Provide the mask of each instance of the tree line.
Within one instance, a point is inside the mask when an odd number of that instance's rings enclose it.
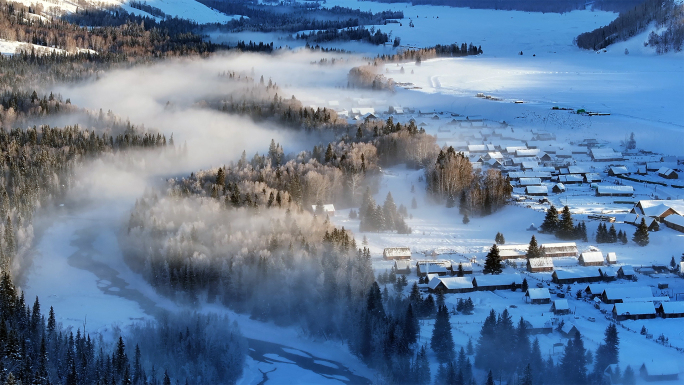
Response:
[[[27,384],[46,385],[50,384],[81,385],[99,384],[164,385],[182,381],[200,384],[233,383],[241,376],[247,350],[246,341],[238,329],[227,317],[195,314],[165,315],[159,323],[151,322],[134,324],[129,337],[120,336],[114,345],[99,338],[92,338],[84,329],[78,328],[76,333],[57,322],[57,315],[51,306],[46,317],[37,296],[32,305],[27,303],[23,293],[17,289],[7,272],[3,271],[0,285],[0,348],[3,353],[0,359],[0,381],[4,384]]]
[[[381,30],[374,27],[367,29],[363,26],[357,26],[359,27],[339,30],[340,29],[330,29],[322,31],[313,31],[309,33],[304,32],[296,34],[295,38],[305,40],[309,43],[318,43],[334,41],[361,41],[376,45],[380,45],[389,42],[390,37],[387,33],[383,33]]]

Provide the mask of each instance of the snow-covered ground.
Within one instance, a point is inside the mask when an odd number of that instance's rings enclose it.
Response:
[[[36,54],[41,55],[50,54],[54,52],[58,54],[62,54],[66,52],[65,50],[59,48],[49,47],[29,43],[0,39],[0,55],[12,55],[20,52],[25,51],[29,52],[33,50]],[[95,51],[78,48],[77,50],[80,52],[84,52],[89,51],[92,53],[96,53]]]

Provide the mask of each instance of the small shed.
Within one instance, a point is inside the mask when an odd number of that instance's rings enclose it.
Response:
[[[616,264],[617,262],[617,256],[615,252],[608,252],[606,255],[606,262],[609,264]]]
[[[525,295],[526,302],[528,301],[532,304],[549,304],[551,301],[549,290],[546,288],[529,288]]]
[[[411,269],[412,261],[410,260],[395,260],[394,265],[395,270],[397,274],[409,274],[411,273]]]
[[[678,174],[672,169],[664,167],[661,167],[657,172],[658,175],[663,178],[668,179],[678,179]]]
[[[673,302],[662,302],[658,308],[657,312],[661,317],[666,318],[680,318],[684,317],[684,301],[675,301]]]
[[[569,314],[570,312],[570,308],[567,300],[565,299],[557,299],[559,300],[554,300],[552,305],[551,310],[554,314],[559,315]]]
[[[618,278],[632,280],[634,279],[636,273],[631,265],[622,265],[618,270]]]
[[[532,273],[541,272],[552,272],[554,267],[552,258],[548,257],[540,257],[538,258],[528,258],[527,263],[527,270]]]
[[[604,263],[604,259],[602,253],[599,251],[592,251],[590,252],[585,252],[581,253],[578,259],[579,264],[583,266],[602,266]]]
[[[679,378],[679,371],[677,363],[664,361],[659,359],[653,359],[649,362],[645,362],[641,367],[639,371],[642,378],[648,382],[659,381],[677,381]]]
[[[566,191],[566,189],[563,183],[557,183],[552,187],[552,191],[555,193],[562,193]]]
[[[383,259],[388,260],[411,260],[411,251],[409,247],[391,247],[383,249]]]
[[[568,338],[574,338],[576,334],[579,334],[579,331],[576,326],[572,323],[568,322],[564,322],[561,327],[561,333],[567,337]]]
[[[612,311],[614,318],[618,321],[626,320],[651,319],[656,318],[655,308],[653,302],[631,302],[627,303],[615,303]]]
[[[610,167],[609,168],[608,175],[613,176],[626,175],[630,174],[627,168],[623,166],[612,166]]]

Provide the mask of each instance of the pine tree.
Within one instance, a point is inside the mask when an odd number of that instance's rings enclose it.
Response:
[[[616,243],[617,241],[617,235],[616,230],[614,224],[611,224],[610,231],[609,229],[608,235],[609,243]]]
[[[438,361],[443,362],[448,362],[454,359],[454,345],[449,316],[446,306],[440,306],[438,310],[433,330],[431,341],[431,347],[437,356]]]
[[[600,344],[596,352],[594,367],[595,374],[599,376],[607,366],[611,364],[619,364],[619,338],[616,326],[613,322],[606,329],[604,333],[604,342]]]
[[[446,201],[446,208],[453,208],[455,205],[455,200],[453,196],[453,194],[449,194]]]
[[[648,245],[649,241],[649,234],[647,225],[644,218],[642,218],[641,222],[634,234],[632,240],[638,245],[643,247]]]
[[[467,315],[471,315],[473,313],[474,309],[474,305],[472,300],[469,296],[464,302],[463,309],[463,314]]]
[[[636,384],[636,380],[634,372],[632,368],[628,365],[625,369],[624,373],[623,374],[623,385],[634,385]]]
[[[558,213],[556,207],[553,205],[551,205],[546,214],[544,221],[540,227],[540,232],[550,234],[555,234],[558,228],[559,224]]]
[[[676,262],[674,256],[672,256],[670,263],[670,265],[671,269],[675,269],[676,267]]]
[[[413,311],[413,307],[411,303],[409,303],[404,320],[404,327],[403,329],[404,333],[404,337],[408,344],[414,344],[417,340],[417,336],[419,328],[418,320]]]
[[[521,385],[533,385],[533,381],[532,370],[531,365],[528,363],[525,367],[523,374],[522,380],[521,381]]]
[[[469,217],[468,216],[467,211],[466,214],[465,212],[463,216],[462,223],[467,225],[470,221]]]
[[[521,286],[522,292],[527,292],[527,291],[529,287],[528,283],[526,279],[527,278],[524,278]]]
[[[505,239],[502,233],[498,232],[497,233],[495,237],[495,241],[496,243],[502,245],[500,244],[505,244]]]
[[[486,257],[485,260],[483,272],[485,274],[499,274],[502,272],[501,259],[500,255],[499,250],[496,244],[493,245]]]
[[[485,384],[486,385],[495,385],[494,383],[492,370],[489,370]]]
[[[533,234],[532,236],[527,250],[526,257],[526,258],[530,259],[531,258],[537,258],[542,257],[542,253],[538,246],[538,244],[535,236]]]
[[[560,219],[558,228],[556,232],[556,237],[563,239],[574,239],[575,232],[574,230],[575,228],[573,222],[572,216],[570,210],[568,206],[564,206]]]
[[[472,341],[472,338],[469,338],[466,348],[466,351],[468,355],[473,355],[474,353],[474,349]]]

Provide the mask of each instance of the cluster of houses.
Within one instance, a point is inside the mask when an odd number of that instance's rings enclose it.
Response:
[[[617,321],[627,320],[650,319],[655,318],[659,315],[663,318],[684,318],[684,301],[676,301],[670,302],[670,298],[666,296],[654,296],[650,287],[644,286],[611,285],[603,284],[589,284],[584,291],[586,296],[595,301],[613,305],[612,314]],[[550,291],[546,288],[530,288],[526,291],[525,298],[526,302],[533,304],[552,304],[551,311],[558,315],[570,313],[567,300],[563,299],[552,301]]]
[[[684,233],[684,199],[678,199],[676,200],[641,200],[637,202],[630,212],[622,218],[623,222],[638,225],[641,223],[641,219],[645,219],[647,226],[651,229],[655,227],[655,223],[662,223],[669,228]]]

